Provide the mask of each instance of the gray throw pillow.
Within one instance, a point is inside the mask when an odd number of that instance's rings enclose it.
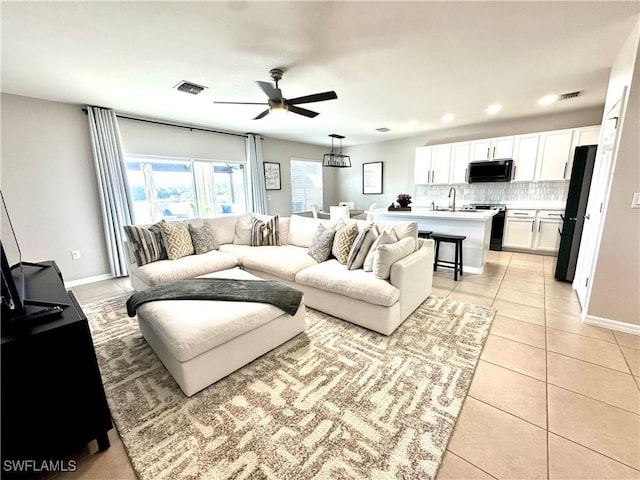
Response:
[[[125,226],[123,227],[128,240],[129,246],[135,258],[137,264],[140,266],[167,258],[167,253],[163,243],[161,231],[158,223],[147,228],[139,226]],[[164,223],[163,219],[160,223]]]
[[[208,223],[206,223],[199,227],[195,227],[190,224],[188,226],[194,248],[196,254],[202,254],[220,248],[212,228]]]
[[[368,227],[360,232],[353,245],[348,258],[347,265],[348,270],[356,270],[362,268],[366,257],[371,247],[378,235],[375,227]]]
[[[326,261],[331,254],[331,251],[335,234],[335,230],[326,230],[323,225],[319,225],[314,236],[310,247],[307,253],[319,263]]]

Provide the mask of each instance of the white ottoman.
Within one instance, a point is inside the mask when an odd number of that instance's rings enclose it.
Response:
[[[304,331],[305,327],[305,307],[303,302],[294,316],[288,315],[277,307],[263,303],[192,300],[163,301],[145,303],[136,310],[141,333],[187,396],[191,396],[201,390]],[[236,268],[203,276],[208,278],[261,279],[240,269]]]

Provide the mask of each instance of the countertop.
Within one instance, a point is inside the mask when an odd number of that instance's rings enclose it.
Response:
[[[461,220],[486,221],[498,213],[498,210],[456,210],[455,212],[449,211],[434,211],[426,207],[413,207],[411,211],[389,211],[385,208],[367,210],[366,213],[370,213],[374,215],[382,215],[408,219],[414,217],[436,219]]]

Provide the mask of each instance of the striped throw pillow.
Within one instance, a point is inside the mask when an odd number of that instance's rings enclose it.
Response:
[[[127,237],[128,242],[138,266],[142,266],[159,260],[167,258],[167,254],[163,244],[161,232],[159,224],[156,224],[149,227],[133,226],[124,226],[124,230]]]
[[[279,246],[281,245],[279,235],[279,218],[277,214],[269,220],[265,222],[256,217],[253,217],[251,227],[251,246],[261,246],[268,245]]]

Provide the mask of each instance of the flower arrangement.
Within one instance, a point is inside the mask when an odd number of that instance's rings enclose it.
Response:
[[[412,197],[410,194],[402,193],[397,195],[397,197],[396,201],[400,206],[401,207],[405,208],[409,206],[412,202]]]

